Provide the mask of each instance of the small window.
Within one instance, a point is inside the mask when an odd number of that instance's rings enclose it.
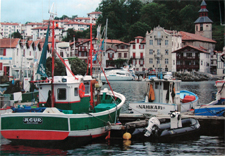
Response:
[[[57,92],[58,100],[66,100],[66,89],[64,88],[60,88],[62,89],[58,89]]]
[[[85,88],[85,94],[89,94],[90,89],[89,88],[89,82],[84,82]]]
[[[78,96],[78,88],[74,88],[74,96]]]

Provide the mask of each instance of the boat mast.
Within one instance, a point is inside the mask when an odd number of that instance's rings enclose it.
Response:
[[[90,59],[90,74],[92,77],[92,50],[93,52],[92,47],[93,49],[92,44],[92,18],[90,18],[90,50],[89,54],[90,58],[89,61]]]
[[[55,98],[54,95],[54,15],[56,15],[56,13],[54,13],[54,2],[51,9],[52,11],[53,12],[49,11],[50,17],[50,21],[52,21],[52,75],[51,88],[52,92],[51,101],[51,106],[54,107]]]

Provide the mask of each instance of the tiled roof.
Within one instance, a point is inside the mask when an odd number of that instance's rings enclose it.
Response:
[[[119,41],[121,40],[108,39],[104,42],[114,44],[125,43],[121,41]]]
[[[102,14],[102,12],[90,12],[92,13],[87,13],[90,14]]]
[[[43,26],[40,27],[32,28],[32,30],[45,29],[47,30],[48,27],[47,26],[41,27]],[[65,29],[60,27],[56,28],[55,26],[55,29]],[[49,28],[52,29],[52,26]]]
[[[191,45],[187,45],[179,49],[172,52],[173,53],[175,53],[180,52],[189,47],[190,48],[197,50],[200,52],[204,53],[208,53],[208,52],[197,47]]]
[[[90,20],[91,18],[92,17],[78,17],[76,18],[75,19],[75,20],[79,20],[83,19],[86,20]],[[96,18],[92,18],[92,21],[94,19],[98,19]]]
[[[29,25],[48,25],[48,23],[34,23],[33,22],[25,24],[26,26]]]
[[[200,35],[190,33],[186,32],[180,31],[180,33],[182,36],[182,41],[201,41],[206,42],[215,43],[217,42],[213,40],[202,36]]]
[[[70,21],[72,22],[65,23],[65,25],[90,25],[91,23],[78,22],[74,22]],[[94,25],[96,24],[91,24]]]
[[[13,23],[5,22],[1,22],[1,25],[20,25],[17,23]]]
[[[116,50],[111,48],[109,48],[105,51],[113,50],[112,51],[116,52]]]
[[[45,42],[45,38],[38,40],[40,43],[44,43]],[[48,39],[48,43],[51,43],[52,42],[52,38],[51,35]],[[61,41],[58,40],[56,39],[53,41],[56,42],[56,43]]]
[[[5,39],[0,39],[0,48],[11,48],[9,47],[13,48],[17,48],[16,47],[18,44],[20,39],[18,38],[11,39],[9,38],[3,38]]]
[[[140,39],[145,38],[141,36],[137,36],[137,37],[134,38],[136,39]]]
[[[146,44],[146,38],[144,38],[141,43],[142,44]]]

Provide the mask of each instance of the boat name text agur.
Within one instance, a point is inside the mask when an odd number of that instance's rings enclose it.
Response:
[[[24,119],[23,117],[23,122],[26,124],[42,124],[43,120],[41,117],[37,118],[33,117],[25,117]]]

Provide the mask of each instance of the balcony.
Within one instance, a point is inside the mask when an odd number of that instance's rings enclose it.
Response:
[[[182,56],[184,57],[180,56],[177,56],[176,59],[179,60],[199,60],[199,57],[198,56],[192,57],[186,57]]]
[[[178,65],[176,66],[177,70],[183,69],[192,70],[190,69],[199,70],[199,65]]]

